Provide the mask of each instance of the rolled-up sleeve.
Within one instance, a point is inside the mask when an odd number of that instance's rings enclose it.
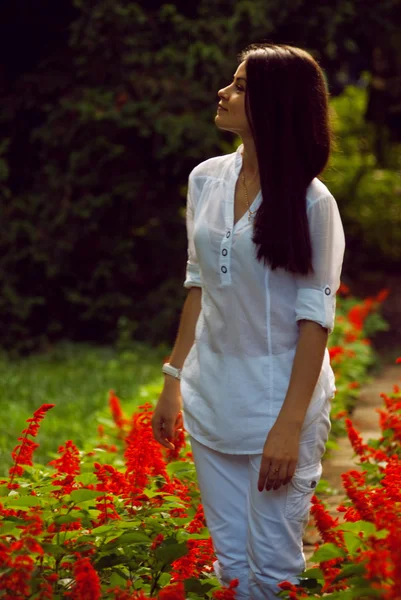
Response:
[[[184,283],[184,288],[190,288],[194,286],[198,287],[202,287],[200,272],[194,241],[194,184],[192,176],[190,174],[188,182],[188,187],[186,209],[186,223],[188,246],[188,256],[186,268],[186,277]]]
[[[341,272],[345,248],[344,232],[337,204],[333,196],[324,196],[315,201],[310,207],[308,213],[309,226],[312,249],[312,262],[315,273],[304,276],[297,276],[297,294],[295,310],[297,322],[304,319],[316,322],[328,330],[329,335],[333,330],[335,318],[336,300],[336,293],[340,285]]]

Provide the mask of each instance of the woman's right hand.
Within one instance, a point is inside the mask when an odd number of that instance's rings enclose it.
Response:
[[[169,449],[174,450],[174,440],[178,431],[183,426],[182,411],[182,402],[179,385],[175,381],[171,383],[166,382],[153,413],[152,420],[152,424],[153,436],[160,444]]]

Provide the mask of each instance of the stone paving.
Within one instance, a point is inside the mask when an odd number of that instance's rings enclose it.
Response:
[[[361,388],[360,396],[355,409],[351,417],[353,423],[365,442],[370,439],[374,439],[380,437],[380,431],[378,421],[379,417],[375,409],[383,407],[383,402],[380,396],[381,393],[392,393],[394,384],[400,384],[401,378],[401,365],[391,365],[384,367],[380,375],[376,377],[371,383]],[[335,493],[329,496],[320,496],[334,517],[339,517],[340,523],[342,515],[335,510],[345,497],[342,486],[341,473],[356,468],[354,453],[347,436],[338,440],[338,449],[332,451],[330,458],[326,459],[323,464],[323,476]],[[312,566],[308,561],[315,550],[315,542],[321,542],[318,532],[313,524],[312,517],[304,538],[304,551],[308,567]]]

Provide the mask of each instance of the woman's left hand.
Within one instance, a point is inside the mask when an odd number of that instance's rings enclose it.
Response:
[[[287,424],[283,425],[277,421],[267,436],[263,451],[258,482],[258,491],[275,489],[276,490],[282,485],[286,485],[291,479],[295,472],[298,459],[301,428]]]

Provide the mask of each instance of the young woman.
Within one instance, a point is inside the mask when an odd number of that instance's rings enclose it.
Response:
[[[238,577],[237,599],[275,599],[281,580],[296,582],[305,565],[302,541],[312,495],[321,475],[321,461],[330,428],[330,401],[336,389],[326,344],[334,325],[336,292],[339,286],[344,249],[344,232],[335,199],[318,177],[329,159],[331,135],[328,120],[328,95],[321,69],[307,52],[291,46],[262,44],[249,46],[241,55],[232,83],[218,92],[217,127],[237,134],[243,141],[236,152],[201,162],[189,175],[187,205],[188,260],[185,286],[189,291],[182,313],[178,335],[169,363],[163,366],[166,381],[153,416],[154,437],[163,445],[171,448],[183,407],[184,425],[190,437],[206,519],[217,557],[215,572],[222,584]]]

